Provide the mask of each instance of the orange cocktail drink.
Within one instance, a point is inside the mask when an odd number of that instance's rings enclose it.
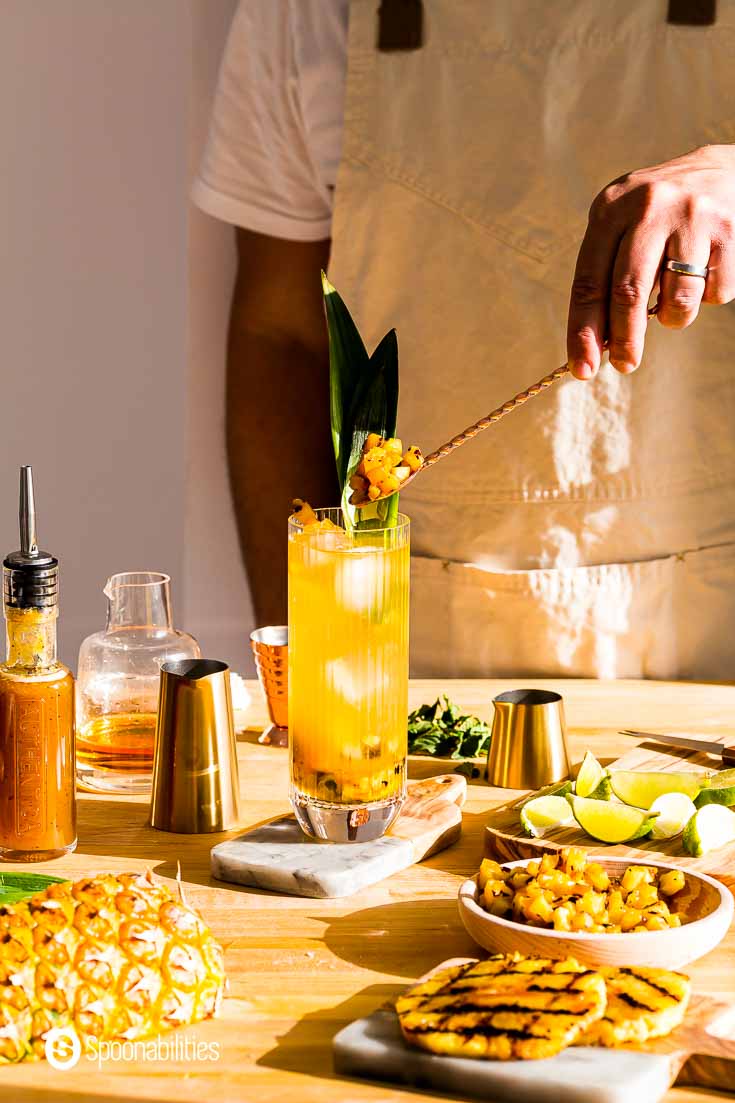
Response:
[[[291,801],[300,824],[309,835],[333,841],[360,841],[381,836],[398,813],[405,795],[407,734],[409,559],[409,520],[401,515],[393,527],[345,530],[340,509],[317,511],[318,524],[304,524],[294,517],[289,520],[289,734],[291,773]]]

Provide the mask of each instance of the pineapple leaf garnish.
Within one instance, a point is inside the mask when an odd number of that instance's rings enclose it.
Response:
[[[330,380],[330,419],[339,483],[341,491],[347,481],[348,464],[352,442],[350,415],[355,395],[359,384],[366,374],[369,366],[369,358],[363,342],[352,318],[342,299],[322,271],[322,282],[329,340]]]
[[[18,872],[1,872],[0,877],[0,906],[16,903],[29,898],[48,887],[51,883],[62,883],[71,879],[42,874]]]
[[[360,461],[363,445],[369,432],[374,432],[387,439],[395,435],[398,400],[398,350],[395,330],[388,331],[370,357],[349,311],[336,290],[322,272],[322,280],[329,338],[330,362],[330,408],[332,435],[345,520],[350,527],[381,528],[395,524],[398,513],[398,494],[360,509],[349,505],[349,479]]]

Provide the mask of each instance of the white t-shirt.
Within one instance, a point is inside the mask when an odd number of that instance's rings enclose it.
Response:
[[[192,190],[193,201],[204,211],[224,221],[271,236],[298,241],[317,241],[330,236],[333,195],[341,148],[347,54],[349,0],[241,0],[234,17],[221,67],[206,150]]]

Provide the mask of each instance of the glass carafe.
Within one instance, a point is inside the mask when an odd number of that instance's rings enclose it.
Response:
[[[150,789],[153,762],[160,669],[162,663],[174,660],[200,657],[200,648],[193,637],[172,627],[169,575],[153,572],[129,572],[112,575],[103,591],[108,600],[107,623],[105,630],[87,637],[81,645],[78,664],[76,713],[77,719],[76,752],[78,781],[83,788],[110,793],[141,793]]]

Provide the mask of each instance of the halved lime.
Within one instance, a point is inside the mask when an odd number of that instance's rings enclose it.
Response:
[[[546,795],[537,797],[527,802],[521,810],[520,815],[521,824],[526,834],[535,837],[541,837],[550,829],[574,822],[574,817],[568,801],[564,796],[556,795]]]
[[[575,786],[575,793],[583,798],[608,800],[610,796],[610,784],[608,771],[603,767],[591,752],[587,750],[576,779]]]
[[[613,793],[626,804],[639,808],[648,809],[658,797],[671,792],[683,793],[693,800],[699,792],[702,784],[701,776],[691,772],[635,771],[613,771],[609,774]]]
[[[728,806],[735,806],[735,769],[728,769],[711,775],[694,801],[698,808],[708,804],[718,804]]]
[[[714,849],[721,847],[735,840],[735,813],[730,809],[717,803],[704,806],[696,811],[684,828],[682,838],[684,850],[693,857],[699,857]]]
[[[573,790],[573,783],[569,780],[562,781],[551,783],[532,793],[516,804],[514,804],[519,810],[532,801],[545,796],[557,795],[563,797]]]
[[[586,833],[600,841],[608,843],[620,843],[644,837],[650,833],[655,817],[645,810],[613,802],[575,796],[570,794],[567,799],[570,803],[576,820]]]
[[[652,828],[652,837],[656,839],[665,839],[672,838],[682,832],[684,828],[696,811],[695,803],[685,793],[673,792],[664,794],[654,800],[649,811],[658,814]]]

